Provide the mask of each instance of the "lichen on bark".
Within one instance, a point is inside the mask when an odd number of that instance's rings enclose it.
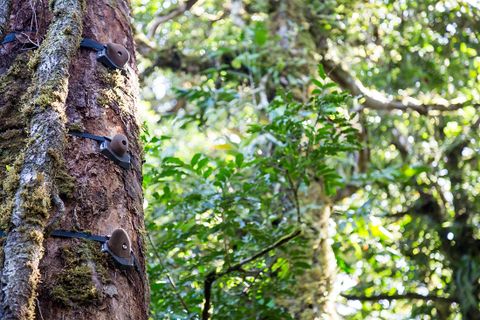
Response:
[[[23,109],[24,115],[28,117],[29,133],[28,143],[25,150],[23,163],[18,174],[18,188],[14,190],[13,207],[11,212],[10,229],[6,238],[4,248],[4,263],[1,276],[2,288],[2,306],[0,313],[1,319],[34,319],[35,315],[34,301],[40,277],[39,262],[43,255],[43,234],[52,206],[51,199],[55,190],[55,174],[56,162],[52,154],[52,150],[57,153],[63,153],[65,138],[65,102],[68,91],[68,71],[72,57],[78,48],[82,31],[83,3],[79,0],[57,0],[52,4],[53,18],[46,36],[34,58],[35,62],[26,66],[35,69],[32,82],[28,91],[29,98]],[[70,35],[65,34],[64,29],[72,30]]]
[[[6,33],[7,27],[6,25],[7,23],[10,12],[11,0],[0,0],[0,39],[3,38],[4,34]]]
[[[131,100],[135,100],[135,96],[128,95],[128,92],[122,88],[128,87],[132,87],[131,79],[129,77],[129,72],[128,68],[122,71],[118,70],[112,71],[101,65],[96,72],[98,78],[102,84],[105,84],[105,88],[100,91],[97,97],[97,103],[104,108],[110,108],[123,116],[130,116],[134,117],[132,108],[131,107]]]

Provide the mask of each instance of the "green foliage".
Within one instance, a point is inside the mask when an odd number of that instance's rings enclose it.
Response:
[[[308,196],[311,186],[322,185],[334,207],[331,238],[338,269],[336,285],[343,293],[365,297],[416,294],[446,299],[381,299],[366,301],[338,298],[339,311],[346,319],[473,319],[479,312],[480,177],[478,115],[480,61],[478,54],[479,6],[473,1],[390,1],[384,2],[346,1],[241,1],[243,7],[232,13],[233,2],[210,0],[197,3],[190,11],[165,23],[152,41],[156,47],[139,60],[143,80],[142,105],[152,110],[147,118],[152,132],[145,137],[147,158],[144,182],[146,197],[147,225],[153,245],[149,252],[149,272],[152,289],[152,311],[155,318],[188,319],[181,300],[187,304],[192,318],[199,317],[204,299],[203,282],[211,271],[219,272],[266,247],[298,227],[310,230],[314,221],[307,211],[325,204]],[[301,236],[245,266],[245,272],[233,272],[218,279],[213,286],[213,319],[280,319],[294,317],[282,301],[282,297],[299,297],[294,285],[302,272],[312,266],[312,244]],[[322,36],[344,68],[374,93],[408,103],[414,98],[430,104],[448,104],[447,100],[466,104],[448,112],[430,111],[423,115],[411,110],[377,110],[363,108],[364,96],[349,97],[328,80],[331,74],[318,65],[323,53]],[[133,5],[138,29],[145,32],[157,11],[175,9],[176,1],[135,1]],[[177,283],[175,291],[167,278],[167,274]],[[170,86],[165,89],[158,85],[158,78]],[[320,80],[310,80],[313,73],[318,73]]]
[[[171,284],[164,280],[167,274],[176,279],[176,285],[191,314],[200,314],[203,298],[203,284],[208,272],[224,270],[243,259],[247,258],[298,227],[304,213],[298,198],[299,189],[306,188],[312,179],[321,180],[331,195],[342,181],[330,164],[334,156],[357,149],[357,131],[350,126],[349,119],[338,110],[349,98],[343,93],[327,92],[320,81],[314,80],[319,86],[317,93],[305,103],[295,102],[289,94],[277,97],[267,109],[269,121],[250,126],[248,141],[267,139],[268,143],[251,143],[240,148],[229,150],[213,158],[197,152],[188,161],[163,153],[162,140],[146,135],[146,151],[150,156],[160,160],[160,165],[146,164],[144,173],[148,204],[148,229],[154,239],[152,243],[160,261],[154,259],[149,270],[156,317],[160,319],[167,317],[186,317],[186,313]],[[278,316],[288,318],[287,310],[277,305],[276,298],[288,295],[297,275],[310,266],[301,247],[302,239],[295,240],[246,265],[242,270],[224,276],[214,284],[214,317],[218,319],[244,319],[246,315],[266,317]],[[289,252],[288,247],[298,247],[298,252]],[[203,101],[204,95],[191,94]],[[266,149],[274,150],[267,154]]]

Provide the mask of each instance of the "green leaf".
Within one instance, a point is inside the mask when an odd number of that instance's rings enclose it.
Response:
[[[190,164],[193,168],[195,165],[201,157],[203,155],[200,153],[198,153],[194,155],[191,160]]]
[[[322,80],[326,79],[327,76],[324,70],[324,68],[322,64],[320,64],[322,63],[318,64],[318,70],[317,68],[318,74]]]
[[[238,168],[241,168],[244,161],[244,155],[241,153],[237,153],[235,156],[235,162]]]
[[[268,36],[268,30],[263,22],[258,22],[255,24],[254,31],[254,41],[258,46],[262,46],[267,42]]]
[[[207,158],[205,158],[203,159],[199,161],[198,161],[196,170],[198,171],[196,172],[200,172],[200,171],[204,166],[208,164],[210,160]]]
[[[184,162],[178,158],[176,157],[166,157],[163,159],[163,163],[166,164],[173,164],[181,166],[185,165],[184,164]]]
[[[312,81],[317,87],[321,88],[325,87],[324,86],[319,80],[313,79],[312,80]]]

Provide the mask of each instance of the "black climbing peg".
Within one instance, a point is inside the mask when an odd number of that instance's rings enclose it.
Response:
[[[87,48],[96,51],[97,55],[97,60],[103,64],[107,67],[111,69],[123,69],[128,62],[130,57],[130,55],[126,48],[120,44],[112,43],[103,44],[96,41],[88,38],[84,38],[79,45],[83,48]]]

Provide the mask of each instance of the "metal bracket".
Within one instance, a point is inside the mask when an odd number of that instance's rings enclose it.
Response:
[[[88,48],[93,50],[97,52],[97,60],[108,68],[113,69],[118,69],[123,70],[125,66],[128,62],[130,57],[129,53],[125,47],[119,44],[113,43],[102,44],[92,39],[85,38],[81,42],[80,46],[84,48]]]
[[[124,68],[115,65],[110,59],[106,53],[106,49],[105,46],[102,50],[97,52],[97,61],[101,62],[104,65],[108,68],[113,69],[122,69]]]
[[[84,132],[70,131],[69,134],[75,136],[90,139],[95,141],[100,142],[100,152],[115,163],[121,167],[125,169],[129,169],[131,162],[131,157],[128,151],[128,141],[124,135],[118,134],[111,138],[103,136],[99,136]]]
[[[116,164],[125,169],[130,169],[131,157],[126,151],[123,155],[120,155],[114,152],[111,148],[111,142],[107,140],[104,140],[100,145],[100,152],[103,154],[108,158],[116,163]]]
[[[133,252],[131,249],[131,244],[130,239],[127,233],[124,229],[119,228],[119,229],[114,230],[111,236],[109,236],[108,240],[102,244],[102,252],[106,252],[110,254],[115,261],[120,265],[128,267],[135,267],[135,260]]]

